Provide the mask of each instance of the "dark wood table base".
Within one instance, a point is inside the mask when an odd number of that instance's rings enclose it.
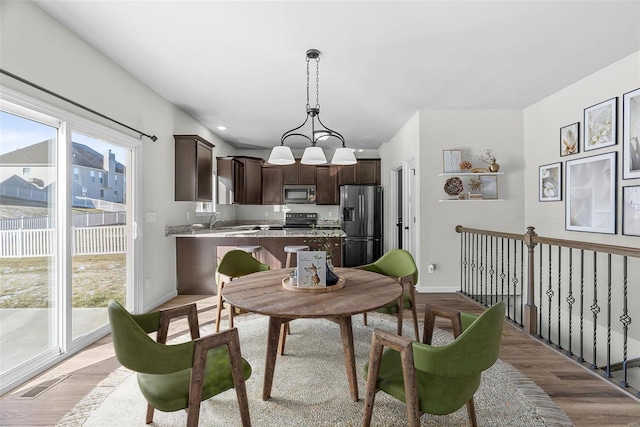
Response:
[[[327,319],[339,324],[342,344],[345,361],[346,372],[348,378],[351,397],[355,403],[359,400],[356,368],[355,363],[355,356],[351,316],[341,316],[339,317],[327,317]],[[273,383],[273,379],[278,352],[278,346],[281,336],[281,326],[293,319],[274,317],[270,317],[269,322],[267,346],[265,365],[265,374],[263,388],[263,400],[268,400],[271,396],[271,392]],[[284,348],[284,339],[281,344]]]

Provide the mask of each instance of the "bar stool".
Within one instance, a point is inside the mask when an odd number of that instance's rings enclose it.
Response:
[[[241,250],[250,254],[255,258],[257,259],[257,255],[256,254],[263,248],[259,245],[251,245],[247,246],[237,246],[236,249]]]
[[[287,254],[285,268],[290,268],[291,256],[299,251],[307,251],[311,248],[310,247],[306,245],[286,245],[288,246],[284,246],[284,250]]]

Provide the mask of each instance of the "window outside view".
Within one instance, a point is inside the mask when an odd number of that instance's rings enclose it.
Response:
[[[127,186],[127,149],[72,131],[71,164],[60,164],[58,128],[0,110],[0,374],[4,374],[48,351],[57,349],[64,344],[59,340],[71,320],[71,339],[75,340],[109,323],[105,306],[111,298],[125,304],[126,294],[126,236]],[[71,185],[71,232],[65,248],[61,251],[59,242],[68,230],[57,218],[64,210],[58,208],[69,203],[60,200],[56,181],[59,169],[68,175]],[[71,254],[71,283],[67,283],[62,261]],[[71,294],[71,318],[64,318],[65,295]]]

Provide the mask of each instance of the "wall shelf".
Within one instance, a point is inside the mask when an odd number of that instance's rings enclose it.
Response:
[[[503,199],[440,199],[439,202],[457,202],[455,203],[462,202],[501,202],[505,200]]]
[[[469,172],[461,172],[459,173],[441,173],[437,176],[444,177],[465,176],[469,176],[488,175],[502,175],[505,173],[501,172],[479,172],[475,173]]]

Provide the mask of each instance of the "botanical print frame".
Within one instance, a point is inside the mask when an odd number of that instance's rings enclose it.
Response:
[[[623,194],[622,213],[622,234],[632,236],[640,236],[640,185],[635,186],[628,186],[622,187]]]
[[[443,173],[457,173],[461,172],[460,165],[462,158],[462,150],[443,150]]]
[[[629,179],[640,178],[640,88],[627,93],[623,94],[623,179]]]
[[[562,162],[552,164],[541,166],[539,168],[539,202],[554,201],[562,201]]]
[[[497,177],[492,175],[480,175],[481,188],[482,198],[485,199],[498,199],[498,186]]]
[[[565,156],[575,154],[579,152],[579,122],[577,122],[560,128],[560,156]]]
[[[617,97],[608,100],[587,108],[584,111],[584,127],[583,150],[584,152],[617,144],[617,124],[616,120],[617,112]]]
[[[565,165],[565,188],[566,193],[565,216],[565,229],[571,231],[578,231],[616,234],[616,151],[604,154],[568,161]]]

